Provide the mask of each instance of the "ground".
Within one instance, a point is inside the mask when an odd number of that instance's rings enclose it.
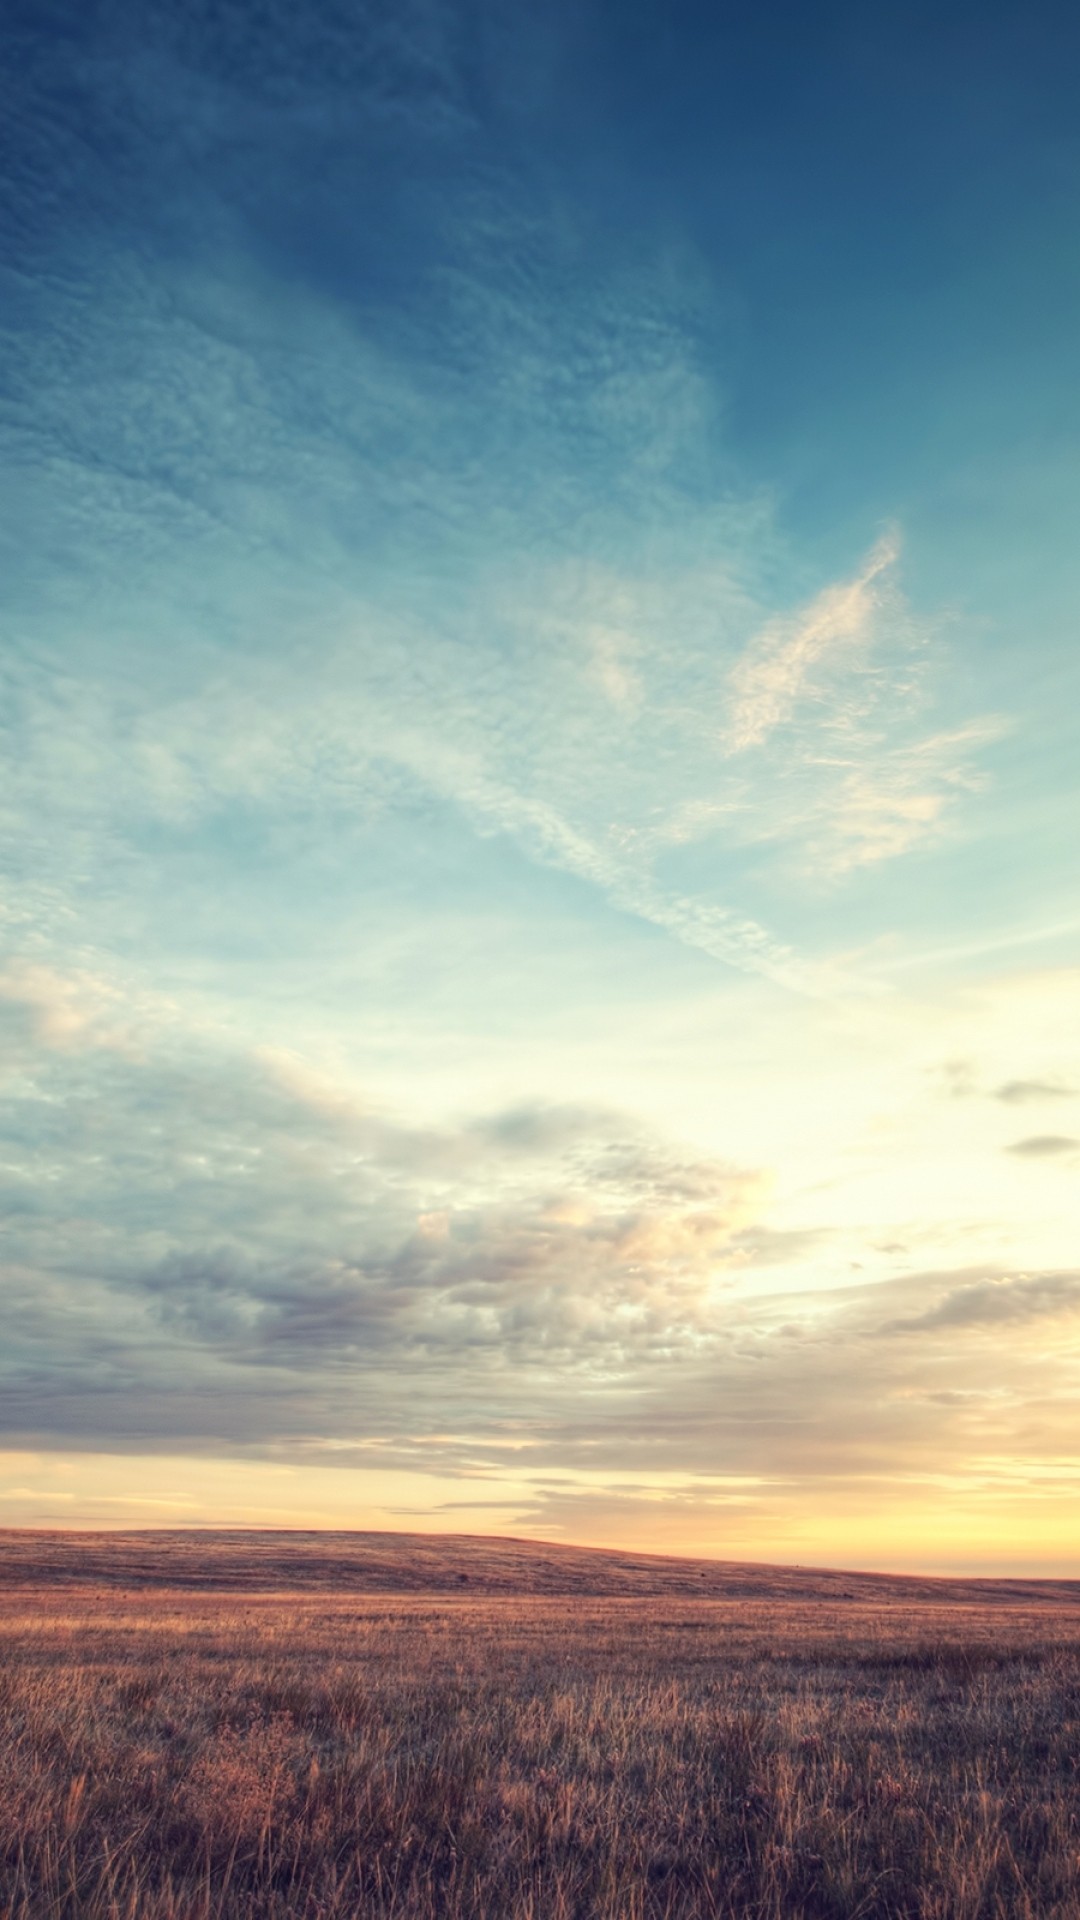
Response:
[[[353,1920],[690,1920],[690,1916],[942,1920],[1080,1918],[1080,1590],[1067,1584],[940,1583],[608,1555],[531,1543],[367,1535],[22,1535],[0,1537],[0,1915],[6,1920],[240,1920]]]

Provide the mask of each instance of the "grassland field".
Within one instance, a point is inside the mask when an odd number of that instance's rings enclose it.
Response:
[[[606,1554],[532,1543],[376,1535],[82,1535],[0,1534],[0,1920],[352,1920],[690,1920],[702,1915],[779,1920],[1080,1920],[1080,1588],[1068,1583],[938,1582]]]

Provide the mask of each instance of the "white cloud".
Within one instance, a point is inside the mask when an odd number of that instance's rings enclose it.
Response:
[[[877,757],[868,742],[859,758],[834,756],[820,762],[826,777],[816,805],[809,799],[803,822],[809,851],[822,870],[836,875],[902,855],[943,831],[950,808],[961,795],[975,793],[985,786],[987,778],[974,759],[979,750],[1001,738],[1007,727],[1003,719],[989,716],[962,727],[892,747],[883,742]]]
[[[891,574],[899,555],[899,538],[892,532],[878,542],[854,578],[830,586],[796,614],[771,620],[740,657],[730,675],[730,711],[726,729],[728,751],[739,752],[762,744],[774,730],[789,720],[801,701],[814,695],[814,671],[823,663],[834,664],[837,657],[868,648],[875,636],[877,623],[892,594]]]

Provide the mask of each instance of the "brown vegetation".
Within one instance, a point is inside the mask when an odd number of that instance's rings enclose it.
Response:
[[[1080,1609],[1080,1580],[933,1578],[663,1556],[502,1537],[371,1532],[243,1530],[150,1530],[103,1532],[0,1530],[0,1587],[88,1585],[135,1591],[149,1587],[221,1591],[318,1591],[377,1593],[451,1592],[465,1584],[475,1593],[574,1595],[602,1597],[686,1597],[995,1603],[1063,1603]]]
[[[476,1592],[471,1582],[441,1595],[133,1589],[130,1560],[123,1590],[78,1581],[32,1586],[9,1579],[0,1601],[0,1911],[5,1920],[204,1920],[367,1920],[689,1920],[689,1916],[753,1916],[757,1919],[1076,1920],[1080,1913],[1080,1609],[1058,1599],[905,1599],[884,1583],[870,1599],[772,1598]],[[56,1544],[24,1539],[21,1573]],[[205,1548],[176,1540],[172,1569],[187,1554],[189,1573]],[[490,1543],[493,1571],[505,1543]]]

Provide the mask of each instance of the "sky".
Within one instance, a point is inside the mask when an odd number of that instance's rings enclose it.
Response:
[[[2,910],[0,914],[0,1525],[350,1526],[497,1533],[802,1564],[1080,1575],[1080,893],[1077,886],[1080,513],[1080,22],[1053,4],[693,4],[691,0],[394,0],[13,0],[6,14],[0,168]]]

